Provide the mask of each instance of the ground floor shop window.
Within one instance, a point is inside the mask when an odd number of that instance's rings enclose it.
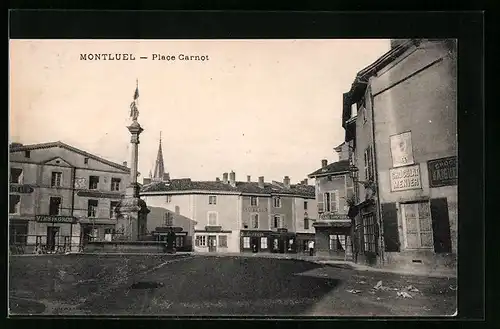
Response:
[[[227,236],[225,235],[220,235],[219,238],[219,247],[222,247],[227,248],[228,244],[227,246]]]
[[[417,202],[413,203],[401,204],[404,236],[405,240],[405,248],[410,249],[429,249],[433,248],[433,236],[431,215],[429,202]]]
[[[184,240],[184,237],[182,236],[177,236],[175,240],[175,244],[176,248],[180,248],[183,247],[184,243],[183,244]]]
[[[338,243],[339,241],[338,247],[340,251],[345,251],[346,249],[346,236],[344,235],[338,235]]]
[[[202,235],[198,235],[197,237],[196,235],[195,245],[201,247],[206,247],[207,245],[207,241],[206,236]]]
[[[329,249],[332,250],[336,250],[337,239],[336,235],[329,235]]]
[[[247,248],[246,249],[250,248],[250,237],[243,237],[243,248]]]
[[[375,217],[373,213],[363,215],[363,229],[364,247],[364,251],[371,252],[376,252],[376,236]]]
[[[268,240],[267,237],[261,237],[260,241],[261,247],[261,249],[267,249],[268,247],[267,248],[268,244]]]
[[[113,232],[114,230],[110,228],[106,228],[104,232],[104,240],[107,241],[112,241],[113,233],[115,232]]]
[[[339,235],[333,234],[335,235],[329,235],[329,249],[332,251],[345,251],[346,245],[346,239],[345,235]]]
[[[9,230],[10,235],[9,238],[9,242],[11,245],[14,244],[26,245],[27,241],[28,225],[18,224],[20,225],[10,225]]]

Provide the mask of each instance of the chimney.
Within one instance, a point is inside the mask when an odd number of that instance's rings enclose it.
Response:
[[[226,184],[228,183],[228,173],[223,173],[223,183]]]
[[[124,167],[127,167],[127,161],[124,161],[123,164]]]
[[[283,183],[285,187],[286,188],[290,188],[290,180],[289,176],[284,176]]]
[[[234,187],[236,186],[235,176],[235,172],[231,171],[231,173],[229,175],[230,185]]]
[[[164,173],[163,178],[164,181],[170,181],[170,177],[169,173]]]
[[[216,177],[215,181],[218,182],[220,182],[220,178],[218,177]]]
[[[251,176],[249,175],[247,175],[247,182],[251,182]]]
[[[258,184],[259,188],[264,188],[264,176],[260,176],[258,179]]]
[[[305,185],[308,185],[308,179],[307,178],[303,180],[303,184]]]
[[[328,164],[328,160],[326,159],[325,159],[321,160],[321,162],[322,168],[327,166]]]
[[[143,185],[146,185],[151,183],[151,178],[143,178]]]

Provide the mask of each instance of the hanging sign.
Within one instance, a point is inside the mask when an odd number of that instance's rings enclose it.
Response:
[[[405,132],[400,134],[394,135],[390,137],[390,143],[392,159],[393,163],[393,167],[397,167],[409,165],[413,164],[414,162],[412,149],[411,132]]]
[[[15,184],[11,184],[10,187],[10,193],[31,194],[34,190],[33,187],[29,185],[24,184],[24,185]]]

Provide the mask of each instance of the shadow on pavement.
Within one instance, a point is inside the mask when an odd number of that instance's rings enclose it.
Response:
[[[102,297],[89,300],[81,306],[92,314],[111,315],[185,315],[208,315],[212,316],[233,315],[241,316],[250,315],[290,315],[301,315],[326,295],[332,293],[340,283],[338,279],[298,276],[294,274],[314,269],[322,266],[308,262],[290,260],[227,258],[210,258],[206,257],[172,264],[144,276],[137,277],[134,285],[123,286]]]
[[[9,312],[11,315],[32,314],[41,314],[45,311],[46,307],[44,304],[36,301],[29,300],[11,297],[9,299]]]

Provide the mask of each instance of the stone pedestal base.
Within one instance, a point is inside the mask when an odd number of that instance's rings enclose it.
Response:
[[[147,214],[150,212],[146,205],[145,201],[137,197],[126,197],[121,200],[115,211],[118,219],[116,228],[117,236],[117,240],[126,241],[137,241],[144,240],[146,236],[147,218]]]

